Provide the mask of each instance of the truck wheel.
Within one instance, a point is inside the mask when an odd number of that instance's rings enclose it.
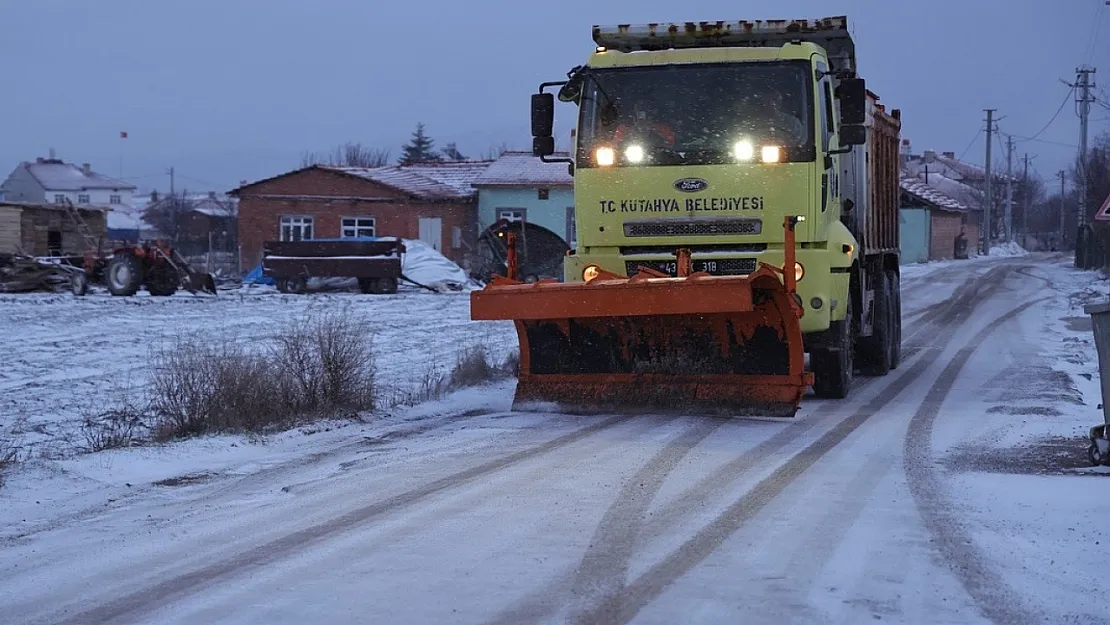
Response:
[[[854,370],[854,357],[852,327],[853,309],[850,295],[846,301],[847,309],[844,321],[833,322],[830,327],[831,331],[836,333],[836,346],[832,348],[815,348],[811,350],[811,368],[814,374],[814,392],[819,398],[840,399],[847,397],[852,385]]]
[[[885,271],[879,273],[875,283],[873,335],[861,339],[859,347],[860,372],[868,376],[883,376],[889,373],[891,366],[892,349],[891,344],[893,339],[894,323],[893,317],[894,303],[888,275]]]
[[[390,294],[397,293],[398,283],[396,278],[359,278],[359,284],[361,292],[365,294]]]
[[[279,292],[289,294],[303,294],[307,292],[307,281],[302,277],[294,278],[282,278],[276,280],[276,286]]]
[[[110,293],[114,296],[132,296],[138,291],[143,281],[143,270],[140,262],[134,255],[127,253],[114,256],[109,262],[105,271],[105,282]]]
[[[888,282],[894,302],[892,317],[893,328],[891,344],[891,353],[890,370],[897,369],[900,363],[900,359],[902,342],[902,316],[900,282],[900,276],[896,270],[888,270]]]

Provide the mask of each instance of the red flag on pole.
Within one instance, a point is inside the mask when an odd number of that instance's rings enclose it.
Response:
[[[126,131],[121,131],[120,134],[120,138],[127,138],[128,135]]]

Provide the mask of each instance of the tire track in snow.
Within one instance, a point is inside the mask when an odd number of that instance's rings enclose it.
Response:
[[[741,498],[671,556],[682,552],[699,554],[696,560],[687,565],[680,559],[680,572],[660,588],[647,577],[654,573],[656,580],[666,570],[657,565],[631,585],[625,586],[625,579],[598,578],[592,583],[595,588],[621,584],[619,589],[601,597],[593,608],[578,613],[576,623],[624,623],[631,619],[653,596],[710,554],[720,543],[706,542],[708,537],[720,534],[720,526],[735,523],[719,542],[733,533],[765,506],[808,467],[882,408],[898,397],[906,387],[901,382],[916,379],[939,357],[943,349],[935,347],[926,348],[925,334],[933,324],[941,331],[952,322],[970,314],[977,304],[991,296],[1013,268],[1009,266],[1000,266],[971,279],[960,292],[960,298],[945,300],[908,339],[914,353],[926,350],[925,356],[906,367],[870,402],[836,425],[820,439],[790,459]],[[828,421],[811,416],[808,420],[792,422],[782,430],[743,453],[723,467],[707,475],[680,494],[652,519],[645,521],[640,514],[642,528],[627,527],[625,532],[642,536],[662,533],[679,525],[698,503],[715,496],[721,496],[744,474],[770,460],[774,453],[796,443],[805,433]],[[559,607],[553,599],[567,583],[564,578],[555,583],[556,590],[547,589],[541,594],[521,601],[492,621],[497,624],[539,620]],[[645,592],[651,597],[637,606],[635,598]],[[881,378],[866,378],[860,389],[877,382]],[[837,402],[822,403],[822,408],[836,408]],[[948,333],[945,346],[953,339],[953,333]]]
[[[584,616],[580,623],[624,624],[631,621],[641,609],[659,596],[675,581],[706,559],[749,520],[755,516],[816,462],[865,423],[880,410],[903,393],[907,387],[899,384],[896,380],[867,404],[780,466],[688,540],[638,578],[626,586],[615,596],[607,598]],[[1013,266],[1003,266],[986,273],[979,283],[987,285],[984,291],[969,292],[962,301],[954,303],[937,321],[941,323],[954,321],[970,313],[979,301],[983,301],[1000,288],[1006,276],[1013,270]],[[924,348],[922,357],[914,362],[897,380],[917,378],[938,360],[955,335],[949,334],[943,345]],[[836,545],[844,539],[840,535]]]
[[[932,443],[933,428],[942,406],[967,362],[987,338],[1004,323],[1016,317],[1034,305],[1049,299],[1044,297],[1014,308],[977,333],[967,346],[961,349],[941,374],[912,419],[904,444],[905,470],[910,490],[925,525],[934,538],[941,555],[949,562],[953,573],[987,618],[994,622],[1016,625],[1045,622],[1043,615],[1025,605],[1021,594],[1009,587],[1002,576],[990,570],[985,557],[975,545],[970,535],[957,518],[952,503],[946,495],[933,464]]]
[[[880,453],[860,468],[844,492],[849,496],[849,504],[829,509],[818,522],[812,525],[820,531],[803,532],[804,539],[796,543],[791,560],[796,566],[791,567],[790,586],[796,589],[812,589],[819,577],[862,513],[871,495],[879,486],[890,468],[899,459]],[[1003,266],[973,280],[970,288],[962,289],[961,300],[950,302],[949,309],[940,311],[935,321],[936,326],[945,327],[961,316],[970,316],[980,304],[990,299],[1003,289],[1005,280],[1015,269]],[[948,333],[943,345],[936,348],[944,351],[954,338],[954,333]],[[900,379],[893,384],[899,386]]]
[[[571,594],[578,599],[577,611],[586,607],[598,597],[609,596],[622,585],[627,576],[630,562],[641,541],[642,522],[651,503],[676,465],[698,445],[724,424],[723,418],[707,422],[696,422],[691,430],[666,445],[642,468],[627,481],[615,501],[606,511],[594,534],[571,583]],[[575,614],[569,622],[576,623],[580,620]]]
[[[122,620],[131,621],[138,615],[156,609],[190,594],[211,583],[248,569],[264,567],[329,537],[349,530],[373,518],[419,502],[436,494],[554,451],[626,422],[625,417],[611,417],[544,443],[435,480],[422,486],[354,510],[325,522],[300,530],[210,565],[156,584],[59,621],[57,625],[75,625],[89,623],[109,623]]]

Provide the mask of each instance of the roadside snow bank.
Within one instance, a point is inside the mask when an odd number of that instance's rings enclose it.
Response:
[[[445,257],[425,242],[418,240],[403,239],[406,251],[402,259],[402,274],[407,278],[420,284],[440,291],[447,290],[460,290],[471,282],[468,275],[461,267]]]
[[[992,246],[990,252],[990,256],[995,257],[1017,257],[1028,256],[1028,252],[1018,244],[1015,242],[1008,242],[1004,244]]]

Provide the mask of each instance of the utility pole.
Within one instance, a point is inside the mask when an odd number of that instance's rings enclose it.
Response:
[[[1065,236],[1065,170],[1060,170],[1057,175],[1060,181],[1060,201],[1059,224],[1060,248],[1061,252],[1064,249],[1066,237]]]
[[[1006,239],[1007,243],[1012,243],[1014,239],[1013,235],[1012,222],[1013,185],[1012,184],[1012,156],[1014,147],[1012,136],[1007,136],[1007,170],[1006,189],[1005,204],[1004,223]]]
[[[1091,67],[1084,66],[1077,69],[1077,82],[1074,86],[1077,90],[1078,113],[1080,118],[1080,134],[1079,161],[1077,186],[1078,190],[1078,227],[1086,226],[1087,216],[1087,208],[1086,203],[1087,189],[1086,162],[1088,138],[1088,125],[1090,109],[1090,104],[1095,101],[1090,91],[1095,85],[1091,81],[1091,76],[1096,70]]]
[[[1031,199],[1030,186],[1028,182],[1029,157],[1028,153],[1023,154],[1024,169],[1022,177],[1021,194],[1022,217],[1019,224],[1015,225],[1015,229],[1020,235],[1025,236],[1031,207]]]
[[[168,172],[170,179],[170,192],[171,198],[175,193],[175,172],[174,167],[169,167]]]
[[[994,126],[993,114],[998,109],[983,109],[986,113],[986,145],[985,168],[986,173],[985,184],[985,192],[984,215],[985,228],[983,237],[984,243],[984,255],[989,256],[991,245],[991,210],[993,206],[991,157]]]

